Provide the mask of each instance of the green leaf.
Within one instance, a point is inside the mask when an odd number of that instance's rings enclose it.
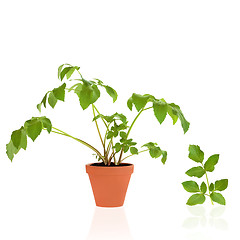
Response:
[[[121,150],[122,146],[120,143],[116,143],[114,147],[117,153],[118,152]]]
[[[167,159],[167,152],[166,151],[162,151],[162,159],[161,160],[164,165]]]
[[[161,156],[162,152],[160,148],[161,147],[153,147],[155,148],[151,148],[149,151],[151,157],[153,158],[157,158]]]
[[[132,95],[132,99],[135,106],[138,112],[143,108],[144,108],[147,102],[148,102],[149,96],[147,95],[142,95],[133,93]]]
[[[129,146],[125,145],[123,147],[124,154],[125,153],[129,150]]]
[[[82,86],[84,86],[80,83],[78,83],[71,87],[71,88],[76,86],[76,87],[74,91],[77,95],[78,94],[79,97],[81,95],[79,95],[81,91],[82,90]],[[69,90],[70,90],[70,89],[69,88]]]
[[[65,76],[68,72],[69,71],[73,68],[71,67],[66,67],[61,71],[60,76],[60,80],[62,81]]]
[[[189,153],[188,157],[193,160],[193,161],[202,163],[204,158],[204,154],[201,150],[199,146],[195,145],[189,145]]]
[[[173,111],[172,107],[168,105],[168,113],[170,117],[171,117],[173,121],[173,125],[175,125],[176,121],[177,123],[178,117],[175,111],[173,113]]]
[[[6,146],[6,153],[9,159],[12,161],[14,157],[14,154],[18,154],[16,153],[20,150],[16,148],[13,143],[11,139],[10,141]]]
[[[149,149],[153,148],[158,144],[151,142],[145,144],[141,147],[147,147]]]
[[[48,99],[48,102],[51,107],[54,108],[57,102],[57,98],[54,96],[53,92],[50,92]]]
[[[41,103],[38,103],[40,104],[36,104],[38,105],[36,106],[40,113],[41,111]]]
[[[210,196],[213,201],[218,203],[222,205],[226,205],[226,203],[225,199],[221,193],[212,192],[210,195]]]
[[[62,70],[62,69],[65,64],[63,64],[59,66],[58,69],[58,77],[60,80],[60,74]]]
[[[18,149],[20,146],[22,133],[21,129],[17,130],[16,130],[12,132],[11,137],[12,142],[14,146]]]
[[[215,166],[218,162],[219,158],[219,154],[215,154],[211,156],[210,156],[206,162],[205,161],[204,167],[206,171],[212,172],[214,170]]]
[[[220,179],[222,180],[217,180],[215,183],[215,190],[221,191],[225,190],[228,186],[228,179]]]
[[[188,170],[186,173],[188,176],[193,177],[193,176],[196,177],[200,178],[205,174],[205,170],[200,166],[196,167],[194,167]]]
[[[131,154],[138,154],[138,149],[135,147],[131,147],[130,150]]]
[[[97,86],[98,85],[92,85],[93,92],[91,100],[91,104],[95,102],[96,102],[96,101],[100,96],[100,92]]]
[[[128,109],[129,108],[132,112],[133,101],[132,97],[130,97],[127,102]]]
[[[179,106],[173,103],[169,104],[168,104],[172,109],[172,115],[177,115],[181,122],[181,125],[184,131],[184,134],[188,131],[190,124],[185,118]],[[169,115],[172,117],[170,113]]]
[[[124,139],[128,138],[127,137],[127,133],[122,131],[120,133],[120,137]]]
[[[35,140],[40,134],[42,130],[42,122],[36,118],[34,118],[25,122],[24,127],[28,136],[33,140],[31,141],[35,141]]]
[[[116,101],[118,96],[117,93],[112,87],[108,86],[104,86],[106,90],[106,91],[112,98],[114,103]]]
[[[211,183],[209,187],[210,192],[211,191],[215,191],[214,190],[215,187],[213,183]]]
[[[167,103],[163,101],[155,101],[153,104],[153,109],[155,117],[156,117],[160,124],[163,122],[166,117],[167,113],[168,107]]]
[[[187,205],[194,206],[192,205],[202,204],[204,203],[206,198],[205,197],[203,194],[194,194],[188,199],[187,204]]]
[[[80,104],[83,110],[84,110],[92,103],[93,93],[94,90],[93,90],[92,86],[84,82],[84,85],[83,83],[82,89],[79,95]]]
[[[66,74],[66,78],[68,79],[72,76],[73,72],[77,69],[75,67],[71,67],[67,73]]]
[[[191,192],[192,193],[201,191],[200,190],[198,184],[194,181],[186,181],[182,183],[182,184],[184,188],[187,192]]]
[[[201,192],[204,194],[205,194],[207,190],[207,186],[205,182],[202,182],[201,186],[200,187]]]
[[[40,113],[41,111],[41,105],[43,104],[46,109],[46,105],[47,95],[49,93],[46,93],[43,98],[41,102],[42,103],[37,104],[37,108],[39,111]]]
[[[65,93],[66,83],[63,83],[60,87],[56,88],[55,87],[52,91],[54,95],[56,98],[57,99],[63,101],[64,101],[65,95]]]
[[[43,127],[47,129],[48,133],[50,133],[52,129],[52,125],[50,119],[49,119],[44,116],[45,117],[41,117],[40,119],[43,125]]]

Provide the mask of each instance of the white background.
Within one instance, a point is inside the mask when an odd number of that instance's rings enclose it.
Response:
[[[0,45],[1,87],[0,102],[1,106],[0,171],[0,240],[30,239],[154,239],[237,239],[239,232],[239,132],[239,109],[240,19],[240,1],[205,0],[151,1],[72,1],[25,1],[8,0],[0,3],[0,22],[1,30]],[[113,104],[110,98],[104,93],[96,105],[103,114],[111,114],[117,111],[126,114],[131,122],[137,111],[130,112],[125,103],[133,92],[143,94],[148,93],[179,105],[191,125],[189,131],[184,135],[179,122],[174,127],[169,116],[161,127],[151,112],[142,115],[132,130],[132,136],[140,145],[150,141],[158,142],[162,149],[168,150],[168,160],[164,167],[158,159],[151,159],[146,153],[128,160],[136,166],[128,190],[124,207],[113,209],[96,208],[88,177],[85,171],[85,164],[96,161],[89,150],[70,139],[52,134],[42,133],[35,143],[29,141],[27,151],[21,150],[11,163],[5,153],[5,144],[9,142],[12,131],[18,129],[26,120],[39,115],[36,107],[46,92],[61,84],[57,79],[57,67],[63,63],[81,66],[82,75],[87,79],[98,78],[118,91],[118,101]],[[218,205],[211,206],[208,198],[203,206],[187,207],[185,203],[190,195],[182,188],[181,182],[191,179],[184,172],[195,165],[188,157],[188,144],[198,144],[205,153],[206,158],[212,154],[219,153],[220,159],[215,171],[209,174],[210,182],[223,178],[229,178],[229,188],[223,193],[227,202],[226,208]],[[50,118],[54,126],[100,147],[99,141],[90,110],[82,111],[77,100],[73,95],[67,95],[65,103],[58,103],[54,110],[47,108],[42,113]]]

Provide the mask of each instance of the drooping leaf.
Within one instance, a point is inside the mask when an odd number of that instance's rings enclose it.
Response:
[[[49,119],[44,116],[40,118],[41,121],[43,125],[43,127],[47,129],[48,133],[50,133],[52,129],[52,124],[50,120],[51,119]]]
[[[204,154],[203,151],[201,151],[200,147],[197,145],[189,145],[189,153],[188,157],[193,160],[193,161],[202,163],[204,158]]]
[[[33,140],[31,141],[35,141],[35,140],[40,134],[42,130],[42,123],[39,119],[35,118],[32,119],[25,122],[24,127],[28,136]]]
[[[225,199],[221,193],[213,192],[210,194],[210,196],[213,201],[218,203],[222,205],[226,205],[226,203]]]
[[[73,68],[71,67],[65,67],[60,73],[60,80],[62,81],[65,76],[68,72],[69,71]]]
[[[219,154],[215,154],[211,156],[210,156],[206,162],[205,161],[204,168],[205,170],[211,172],[214,170],[215,166],[218,162],[219,158]]]
[[[123,150],[125,154],[129,149],[129,146],[125,145],[123,145]]]
[[[65,93],[66,83],[63,83],[60,87],[56,88],[55,87],[52,91],[56,99],[63,101],[64,101],[65,95]]]
[[[108,86],[104,86],[106,90],[106,91],[112,98],[114,103],[116,101],[118,96],[117,93],[112,87]]]
[[[62,69],[65,64],[63,64],[59,66],[58,69],[58,79],[60,79],[60,74],[62,70]]]
[[[200,166],[196,167],[194,167],[190,169],[187,171],[186,172],[187,175],[191,177],[194,177],[192,176],[200,178],[205,174],[205,170]]]
[[[57,102],[57,99],[53,93],[54,92],[50,92],[49,96],[48,97],[48,102],[51,107],[54,108]]]
[[[138,154],[138,149],[135,147],[130,147],[130,150],[131,154]]]
[[[21,128],[12,132],[11,136],[11,140],[15,148],[19,150],[19,149],[24,148],[22,149],[26,150],[27,144],[27,138],[26,133],[23,127],[21,127]]]
[[[160,101],[155,101],[153,104],[153,108],[154,114],[160,124],[163,122],[166,117],[168,108],[168,106],[166,102],[162,101],[158,100]]]
[[[141,147],[145,147],[144,146],[148,148],[149,149],[153,148],[158,144],[151,142],[145,144]]]
[[[47,95],[49,93],[46,93],[43,98],[41,102],[42,103],[37,104],[37,108],[39,111],[40,113],[41,111],[41,105],[43,104],[46,109],[46,105]]]
[[[14,157],[14,154],[18,154],[16,153],[18,152],[20,148],[18,149],[15,147],[11,139],[10,141],[6,146],[6,153],[9,159],[12,161]]]
[[[148,101],[149,97],[148,95],[142,95],[133,93],[132,95],[132,99],[133,103],[135,106],[138,112],[143,108],[144,108]]]
[[[96,101],[100,96],[100,92],[97,86],[98,85],[92,85],[93,92],[91,102],[91,104],[95,102],[96,102]]]
[[[186,181],[182,183],[182,184],[184,188],[187,192],[195,193],[196,192],[200,192],[200,190],[198,184],[194,181]]]
[[[191,206],[199,204],[203,204],[204,203],[206,198],[205,197],[203,194],[193,194],[188,200],[186,204]]]
[[[222,180],[217,180],[215,183],[215,190],[221,191],[225,190],[228,186],[228,179],[220,179]]]
[[[73,72],[77,69],[75,67],[71,67],[69,70],[68,72],[67,70],[66,77],[68,79],[72,76]]]
[[[172,109],[172,114],[169,115],[172,117],[172,115],[177,115],[181,122],[181,126],[182,126],[184,133],[184,134],[188,131],[190,124],[186,119],[183,114],[179,106],[173,103],[169,104],[168,104]],[[169,110],[168,112],[170,112]]]
[[[162,152],[160,148],[161,147],[153,147],[155,148],[151,148],[149,151],[151,157],[153,158],[157,158],[161,156]]]
[[[19,129],[14,131],[13,131],[11,135],[11,139],[14,146],[18,149],[20,146],[22,133],[21,129]]]
[[[168,113],[170,117],[171,117],[173,121],[173,125],[175,125],[176,121],[177,123],[178,118],[177,114],[174,110],[174,113],[172,107],[168,105]]]
[[[204,194],[205,194],[207,190],[207,186],[205,182],[202,182],[201,186],[200,187],[201,192]]]
[[[132,97],[130,97],[127,102],[128,109],[129,108],[132,112],[133,101]]]
[[[162,150],[162,159],[161,160],[163,164],[165,164],[167,159],[167,152]]]
[[[93,95],[93,91],[94,91],[91,85],[84,82],[83,86],[82,84],[82,89],[79,94],[79,96],[80,104],[83,110],[85,110],[92,102]]]

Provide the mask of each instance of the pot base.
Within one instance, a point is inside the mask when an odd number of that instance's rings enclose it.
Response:
[[[86,172],[88,173],[93,192],[95,200],[96,206],[101,207],[119,207],[123,206],[127,190],[131,175],[133,172],[134,164],[124,164],[117,166],[101,166],[94,164],[86,164]]]

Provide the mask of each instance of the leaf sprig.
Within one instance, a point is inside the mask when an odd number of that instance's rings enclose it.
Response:
[[[189,177],[194,177],[201,178],[204,174],[206,177],[206,182],[203,181],[199,187],[197,182],[191,180],[183,182],[182,184],[184,188],[187,192],[194,193],[188,200],[186,204],[192,206],[197,204],[201,204],[205,202],[206,196],[210,197],[211,203],[216,202],[224,206],[226,203],[225,199],[222,194],[217,191],[224,191],[228,186],[228,179],[223,179],[215,181],[215,183],[209,183],[207,172],[214,172],[215,166],[218,162],[219,158],[219,154],[215,154],[211,156],[203,163],[204,159],[204,153],[198,145],[189,145],[189,153],[188,157],[195,162],[199,163],[201,166],[194,167],[185,172]]]

